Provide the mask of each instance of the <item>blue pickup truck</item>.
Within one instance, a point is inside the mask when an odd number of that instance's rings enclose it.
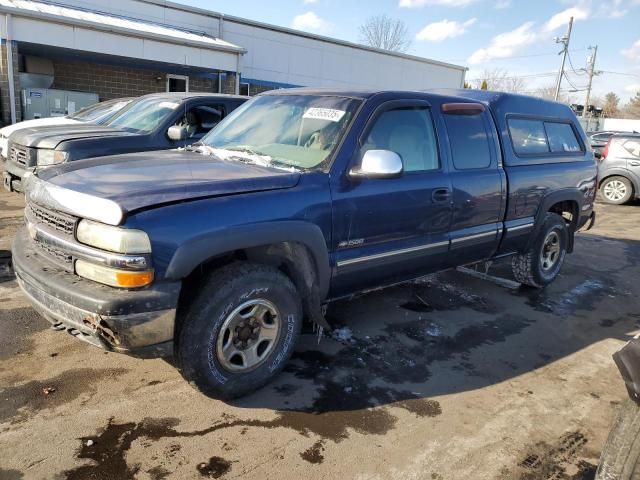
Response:
[[[554,280],[573,245],[576,231],[593,223],[597,168],[587,140],[570,108],[557,103],[510,94],[466,90],[426,92],[291,89],[259,95],[237,109],[200,141],[185,149],[97,158],[51,167],[27,178],[26,226],[17,235],[13,248],[13,264],[20,286],[36,308],[54,327],[108,350],[144,357],[173,355],[185,379],[210,397],[235,398],[262,386],[282,369],[293,349],[305,318],[327,329],[322,306],[335,299],[453,267],[510,256],[516,280],[540,288]]]

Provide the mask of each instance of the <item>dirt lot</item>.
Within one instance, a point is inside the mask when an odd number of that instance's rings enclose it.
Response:
[[[457,271],[331,305],[328,316],[341,328],[338,338],[323,338],[319,344],[311,331],[304,335],[293,360],[274,384],[241,401],[228,404],[204,398],[183,381],[171,364],[161,360],[139,360],[105,352],[49,329],[48,324],[29,307],[6,268],[0,264],[0,479],[187,479],[212,478],[287,479],[309,478],[404,479],[592,479],[599,453],[624,390],[610,356],[637,327],[640,317],[640,205],[620,207],[599,206],[599,223],[593,231],[581,235],[557,282],[540,292],[494,283]],[[0,257],[6,257],[13,233],[21,221],[21,197],[4,193],[0,195]],[[510,278],[504,264],[489,273]]]

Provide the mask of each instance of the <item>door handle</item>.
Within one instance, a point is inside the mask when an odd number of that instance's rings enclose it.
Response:
[[[433,190],[432,196],[432,200],[435,202],[445,202],[450,200],[451,194],[450,190],[447,188],[438,188]]]
[[[638,161],[630,161],[629,164],[631,166],[640,166],[640,162]]]

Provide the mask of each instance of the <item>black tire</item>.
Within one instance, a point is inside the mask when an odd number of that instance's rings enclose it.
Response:
[[[596,475],[596,480],[640,480],[640,407],[629,398],[623,404],[602,451],[600,462]]]
[[[544,287],[552,282],[556,278],[560,271],[566,255],[568,243],[568,231],[565,219],[561,216],[557,214],[548,212],[544,218],[542,227],[541,227],[527,252],[520,254],[514,255],[512,259],[512,271],[516,280],[522,284],[538,288]],[[555,260],[548,268],[544,267],[542,259],[546,251],[546,242],[553,233],[557,237],[559,250]]]
[[[602,198],[605,203],[620,205],[629,202],[633,196],[633,186],[629,179],[621,176],[612,176],[604,180],[600,186],[600,193]]]
[[[303,321],[301,302],[295,287],[289,278],[278,270],[270,266],[246,263],[234,263],[214,272],[186,311],[182,320],[176,352],[177,361],[183,377],[194,387],[209,397],[228,400],[239,397],[261,388],[280,372],[293,350],[299,335]],[[218,342],[222,327],[241,306],[252,302],[264,302],[277,308],[278,328],[277,337],[261,362],[253,368],[240,371],[231,371],[222,364],[219,355],[223,355],[222,362],[228,361],[221,352]],[[224,343],[231,329],[225,328],[224,336],[220,341]]]

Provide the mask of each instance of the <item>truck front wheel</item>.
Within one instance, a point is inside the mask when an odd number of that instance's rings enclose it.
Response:
[[[180,330],[176,355],[183,377],[198,390],[211,398],[230,399],[247,394],[263,386],[279,373],[290,356],[300,333],[302,322],[302,309],[300,299],[295,287],[289,278],[277,269],[270,266],[244,263],[234,263],[215,272],[186,311]]]
[[[531,243],[529,250],[524,253],[516,255],[512,258],[512,271],[515,278],[520,283],[534,287],[544,287],[553,281],[559,273],[566,255],[568,242],[568,231],[566,223],[563,217],[557,214],[549,212],[545,216],[542,227],[538,232],[536,237]]]

